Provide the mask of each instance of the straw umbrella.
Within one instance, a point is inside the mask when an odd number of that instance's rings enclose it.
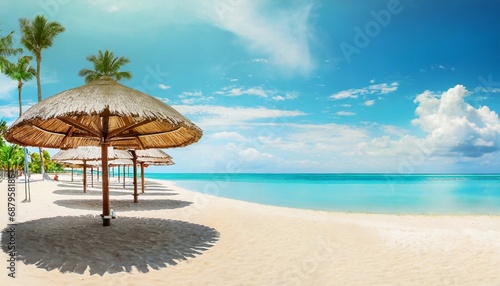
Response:
[[[86,168],[89,161],[98,161],[102,160],[101,155],[101,151],[99,147],[90,146],[81,147],[59,151],[51,159],[57,162],[78,161],[82,161],[81,165],[83,166],[83,190],[85,194],[86,192],[87,183]],[[117,150],[111,147],[108,147],[108,159],[130,159],[133,157],[127,151],[123,150]],[[91,167],[98,166],[95,164],[91,164]],[[92,187],[93,185],[93,173],[92,175]]]
[[[25,146],[34,146],[50,148],[74,148],[78,146],[101,146],[102,166],[108,166],[108,146],[124,149],[140,149],[182,147],[196,142],[202,137],[202,130],[174,109],[157,99],[123,85],[108,77],[103,77],[82,86],[64,91],[33,106],[14,122],[5,134],[5,138],[10,142]],[[108,169],[103,167],[102,191],[103,205],[102,215],[104,227],[111,224],[109,197]]]
[[[139,164],[141,168],[141,192],[144,193],[145,186],[144,173],[144,169],[145,165],[167,165],[165,166],[176,164],[172,161],[172,157],[165,152],[159,149],[151,149],[147,150],[136,150],[135,155]],[[136,174],[133,176],[136,177]]]
[[[118,159],[110,161],[109,165],[113,167],[113,166],[117,166],[118,168],[118,182],[120,182],[120,166],[123,166],[123,187],[125,190],[125,182],[126,178],[125,171],[125,167],[128,166],[133,165],[133,163],[132,159]]]

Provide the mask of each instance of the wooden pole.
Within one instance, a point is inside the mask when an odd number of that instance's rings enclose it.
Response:
[[[137,182],[137,156],[134,149],[131,152],[133,156],[133,176],[134,194],[134,203],[138,203],[138,199]]]
[[[103,172],[102,177],[102,196],[103,204],[102,208],[103,226],[111,226],[110,209],[109,195],[108,174],[108,169],[106,168],[102,168]],[[101,154],[102,162],[103,166],[106,166],[108,161],[108,144],[102,142],[101,147]]]
[[[107,135],[108,137],[109,123],[109,110],[107,107],[102,114],[102,136],[101,147],[102,171],[103,171],[102,178],[102,195],[103,203],[102,210],[103,226],[110,226],[111,224],[110,208],[109,193],[109,189],[108,158],[108,144],[109,146]]]
[[[94,181],[93,170],[93,166],[91,166],[91,186],[94,187]]]
[[[125,188],[125,182],[126,176],[125,173],[126,175],[125,170],[125,165],[123,165],[123,188]]]
[[[141,183],[142,193],[144,193],[145,187],[144,172],[144,162],[140,162],[141,170]]]
[[[86,193],[87,183],[87,175],[86,162],[87,161],[83,160],[83,187],[84,193]]]

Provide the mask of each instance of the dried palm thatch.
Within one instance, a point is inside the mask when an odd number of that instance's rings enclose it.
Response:
[[[96,161],[101,160],[101,148],[93,146],[85,146],[81,147],[71,149],[62,150],[55,154],[52,158],[52,160],[57,161],[81,160],[90,161]],[[118,150],[108,147],[108,159],[133,159],[132,155],[128,152],[124,150]]]
[[[171,165],[175,164],[172,160],[171,156],[165,152],[159,149],[150,149],[146,150],[136,150],[135,153],[137,157],[137,161],[140,163],[145,163],[149,165],[153,165],[153,164],[157,163],[157,165]]]
[[[37,104],[29,109],[7,130],[5,138],[10,142],[24,146],[35,146],[66,149],[81,146],[100,146],[103,141],[116,148],[129,149],[168,148],[185,146],[198,141],[202,135],[202,130],[174,109],[157,99],[123,85],[108,77],[104,77],[79,87],[64,91]]]
[[[133,165],[133,163],[132,159],[114,159],[116,160],[111,160],[108,165],[112,167],[125,165],[125,166],[129,165]]]
[[[33,106],[17,119],[7,131],[4,137],[10,142],[25,146],[32,146],[67,149],[82,146],[101,146],[102,166],[108,166],[108,146],[123,149],[136,149],[182,147],[198,141],[202,135],[202,130],[175,110],[161,101],[136,90],[127,87],[108,77],[104,77],[79,87],[64,91]],[[103,226],[111,226],[109,194],[108,168],[103,168],[102,177],[103,217]]]

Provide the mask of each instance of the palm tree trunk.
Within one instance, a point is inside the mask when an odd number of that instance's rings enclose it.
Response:
[[[22,81],[19,81],[18,88],[18,93],[19,109],[19,116],[23,115],[22,114],[22,97],[21,93],[22,89]]]
[[[41,53],[37,54],[36,57],[37,66],[36,73],[37,87],[38,95],[38,102],[41,102],[42,100],[42,94],[40,78],[40,69],[41,57]],[[45,173],[44,164],[43,151],[42,147],[39,147],[40,158],[41,170],[41,174],[43,174]]]
[[[42,100],[42,94],[40,76],[40,68],[41,58],[41,54],[40,54],[36,55],[37,68],[36,71],[37,89],[38,93],[38,102],[41,102]]]

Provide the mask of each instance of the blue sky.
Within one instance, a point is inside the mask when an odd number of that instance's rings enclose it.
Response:
[[[15,39],[19,39],[18,18],[44,14],[49,20],[61,23],[66,29],[43,54],[42,79],[44,98],[84,83],[77,71],[91,67],[85,57],[107,49],[132,61],[123,68],[132,72],[133,78],[122,83],[156,97],[177,109],[204,130],[204,137],[197,143],[185,148],[167,150],[178,164],[170,167],[150,167],[151,171],[188,172],[499,172],[500,122],[500,31],[497,18],[500,1],[421,1],[401,0],[379,1],[301,0],[279,1],[247,0],[173,1],[108,1],[100,0],[78,1],[57,0],[25,1],[3,0],[0,4],[0,22],[1,36],[14,29]],[[17,85],[2,75],[0,79],[0,117],[11,123],[17,116]],[[23,90],[23,104],[28,107],[36,103],[36,81],[30,81]]]

